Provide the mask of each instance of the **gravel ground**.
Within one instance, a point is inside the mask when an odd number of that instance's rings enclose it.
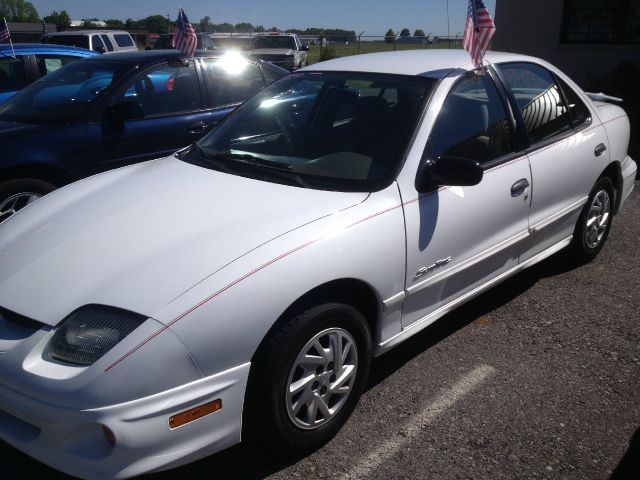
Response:
[[[150,480],[181,478],[327,478],[493,479],[640,479],[640,299],[637,292],[640,273],[640,181],[623,211],[616,218],[608,242],[598,258],[588,265],[572,269],[558,255],[534,266],[449,315],[373,363],[369,386],[354,414],[335,439],[321,449],[305,458],[282,460],[239,446],[180,469],[148,476]],[[51,479],[63,477],[3,444],[0,452],[22,476]]]

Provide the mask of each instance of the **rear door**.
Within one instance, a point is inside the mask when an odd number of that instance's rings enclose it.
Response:
[[[596,180],[609,162],[608,140],[603,126],[574,89],[557,74],[538,64],[522,62],[498,64],[497,68],[504,83],[511,91],[516,110],[520,114],[529,145],[528,151],[533,182],[529,223],[530,237],[521,256],[521,261],[525,261],[548,248],[568,242],[573,232],[579,215]]]
[[[87,139],[88,157],[99,159],[99,170],[105,170],[132,163],[165,156],[170,154],[200,138],[212,124],[211,111],[204,107],[202,98],[201,85],[197,70],[197,62],[191,62],[186,66],[171,66],[166,63],[147,69],[139,73],[114,95],[109,102],[109,106],[126,103],[133,104],[133,109],[138,111],[139,117],[119,123],[110,122],[106,117],[89,125]]]

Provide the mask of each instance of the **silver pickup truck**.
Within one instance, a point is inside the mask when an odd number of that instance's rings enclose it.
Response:
[[[259,34],[253,37],[251,55],[255,58],[269,62],[289,70],[295,70],[306,66],[308,62],[308,46],[302,44],[300,40],[296,34],[269,32],[271,33]]]

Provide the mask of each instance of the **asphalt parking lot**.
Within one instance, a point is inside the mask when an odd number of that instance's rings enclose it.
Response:
[[[457,310],[385,356],[375,360],[368,390],[348,423],[333,441],[308,457],[276,461],[268,455],[239,446],[186,467],[146,477],[151,480],[182,478],[263,478],[280,479],[303,478],[384,479],[393,478],[438,479],[640,479],[640,299],[638,289],[640,274],[640,182],[636,182],[636,189],[621,214],[616,217],[607,245],[595,262],[575,268],[569,266],[557,255],[530,269]],[[0,457],[11,460],[12,470],[31,478],[66,478],[3,444],[0,448]]]

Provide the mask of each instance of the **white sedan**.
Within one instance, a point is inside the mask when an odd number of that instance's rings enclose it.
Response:
[[[577,261],[590,261],[603,247],[615,216],[631,192],[637,166],[627,154],[630,124],[624,111],[612,103],[595,101],[558,69],[536,58],[492,52],[487,55],[485,70],[474,73],[465,51],[436,50],[371,54],[333,60],[292,73],[253,98],[201,141],[173,156],[87,178],[39,199],[0,226],[0,438],[38,460],[67,473],[88,478],[122,478],[173,467],[227,448],[245,438],[285,451],[308,451],[328,441],[348,419],[365,387],[371,357],[385,353],[464,302],[531,265],[563,249]]]

